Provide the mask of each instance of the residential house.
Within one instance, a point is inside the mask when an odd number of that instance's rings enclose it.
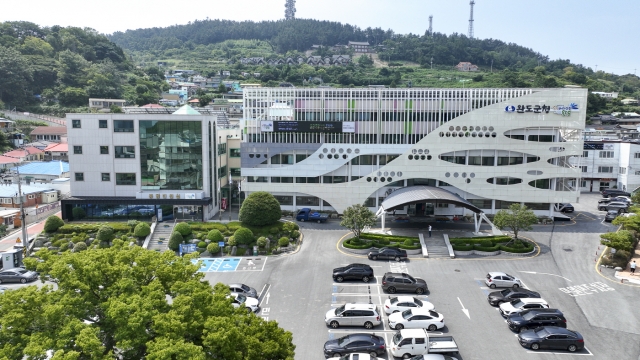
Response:
[[[68,162],[68,143],[53,143],[44,149],[45,154],[44,159],[46,161],[63,161]]]
[[[44,159],[44,151],[38,148],[32,146],[28,146],[23,148],[10,151],[3,154],[3,156],[6,156],[18,159],[20,159],[20,162],[27,161],[40,161]]]
[[[367,53],[371,51],[370,44],[367,42],[359,42],[349,41],[347,47],[354,50],[354,52],[359,53]]]
[[[63,142],[67,142],[67,128],[64,126],[38,126],[31,131],[30,136],[31,140],[42,141]]]
[[[112,105],[122,107],[126,105],[126,100],[122,99],[104,99],[90,98],[89,101],[89,108],[92,109],[105,110],[109,110]]]
[[[478,66],[473,64],[469,62],[460,62],[459,64],[454,67],[459,71],[470,72],[478,71]]]

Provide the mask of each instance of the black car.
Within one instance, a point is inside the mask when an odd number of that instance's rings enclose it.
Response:
[[[566,213],[573,213],[575,210],[572,204],[568,203],[559,203],[558,206],[558,208],[561,212]]]
[[[345,280],[361,280],[364,282],[369,282],[374,276],[373,270],[370,265],[364,264],[359,264],[355,263],[346,266],[333,269],[333,280],[337,282],[342,282]]]
[[[580,333],[565,328],[553,326],[547,326],[521,332],[518,336],[518,340],[521,346],[535,350],[544,349],[563,350],[567,350],[570,352],[575,352],[584,348],[584,339]]]
[[[380,259],[392,259],[396,261],[399,261],[407,258],[407,254],[405,250],[389,247],[382,247],[381,249],[370,251],[367,258],[375,260]]]
[[[355,333],[336,339],[327,341],[324,345],[324,354],[326,358],[335,357],[339,357],[344,354],[357,353],[368,353],[372,357],[383,356],[386,352],[385,341],[383,337],[364,333]]]
[[[556,309],[531,309],[509,315],[507,319],[507,324],[512,331],[521,332],[529,329],[533,329],[542,326],[556,326],[566,328],[566,320],[562,312]]]
[[[605,189],[601,191],[602,196],[604,197],[619,196],[624,196],[629,197],[632,195],[629,193],[621,190],[613,189]]]
[[[524,298],[541,298],[541,295],[537,292],[525,289],[520,288],[518,289],[507,289],[500,291],[491,292],[488,296],[487,301],[493,306],[497,306],[504,302],[508,302],[515,299]]]

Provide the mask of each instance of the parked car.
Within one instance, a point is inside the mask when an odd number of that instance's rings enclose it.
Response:
[[[22,268],[13,268],[0,271],[0,283],[18,282],[23,284],[28,282],[37,280],[38,276],[36,272],[27,270]]]
[[[605,189],[601,191],[602,196],[604,197],[619,196],[624,196],[629,197],[632,195],[631,194],[625,191],[620,190],[616,189]]]
[[[572,204],[568,203],[558,203],[558,210],[564,213],[573,213],[575,210]]]
[[[622,212],[627,212],[628,210],[629,205],[623,202],[611,202],[607,204],[599,204],[597,208],[601,211],[618,210]]]
[[[364,282],[369,282],[374,276],[373,270],[370,265],[364,264],[351,264],[344,267],[334,268],[332,276],[334,281],[338,282],[342,282],[345,280],[360,280]]]
[[[584,348],[584,340],[582,336],[579,332],[556,326],[548,326],[544,327],[540,327],[533,330],[528,330],[518,334],[518,340],[521,346],[535,350],[544,349],[563,350],[567,350],[570,352],[575,352]]]
[[[230,291],[233,293],[239,293],[252,298],[258,298],[258,294],[255,288],[250,287],[247,285],[240,283],[231,283],[233,284],[229,284]]]
[[[526,298],[541,298],[540,294],[536,292],[529,290],[520,288],[518,289],[507,289],[500,291],[491,292],[488,296],[487,301],[493,306],[497,306],[504,302],[509,302],[515,299]]]
[[[376,306],[372,304],[362,303],[347,303],[335,309],[332,309],[327,312],[325,316],[325,323],[332,328],[337,328],[341,326],[363,326],[367,329],[371,329],[381,323],[381,316]]]
[[[418,308],[414,309],[411,309],[389,315],[388,322],[391,329],[400,330],[407,328],[419,328],[426,329],[429,331],[434,331],[443,328],[445,324],[443,315],[435,311],[425,309]]]
[[[354,353],[362,353],[367,356],[376,357],[386,354],[385,338],[380,336],[364,333],[355,333],[325,342],[324,347],[324,352],[325,358],[336,357],[343,355]],[[358,358],[359,360],[365,358]],[[352,358],[346,357],[348,359]]]
[[[245,296],[245,295],[237,293],[232,293],[228,297],[232,299],[232,305],[236,308],[243,306],[250,312],[258,313],[259,309],[259,301],[254,298]]]
[[[521,280],[515,277],[505,273],[501,272],[489,272],[485,278],[485,284],[489,287],[493,289],[497,287],[509,287],[518,288],[522,286]]]
[[[411,296],[399,296],[395,297],[391,297],[385,301],[384,306],[384,310],[386,314],[390,314],[416,308],[421,308],[429,310],[434,310],[435,308],[433,304],[427,301],[424,301]]]
[[[501,315],[505,318],[512,314],[521,312],[528,309],[542,309],[549,308],[548,303],[544,299],[538,298],[523,298],[519,299],[513,300],[511,302],[507,302],[500,304],[499,308]]]
[[[394,273],[388,272],[384,274],[382,281],[382,287],[383,291],[390,293],[396,293],[397,291],[408,292],[414,292],[417,294],[422,294],[429,289],[428,288],[426,281],[422,279],[413,277],[408,274],[404,273]]]
[[[531,309],[516,313],[507,317],[507,324],[512,331],[521,332],[530,329],[534,329],[541,326],[557,326],[566,328],[566,320],[562,312],[557,309]]]
[[[620,211],[618,210],[608,210],[606,215],[605,216],[605,221],[610,222],[620,215]]]
[[[407,254],[405,250],[401,249],[394,248],[388,247],[383,247],[379,249],[369,252],[368,258],[374,260],[380,259],[384,260],[388,260],[392,259],[396,261],[399,261],[407,259]]]

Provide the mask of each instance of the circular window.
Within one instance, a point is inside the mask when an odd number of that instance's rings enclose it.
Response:
[[[331,150],[331,153],[335,153],[336,151],[335,147],[334,149],[333,147]]]
[[[421,149],[419,149],[418,152],[418,154],[423,154],[423,150]]]
[[[390,177],[391,175],[392,177],[395,176],[395,172],[393,171],[391,171],[390,173]]]
[[[367,182],[371,182],[372,178],[370,177],[368,177],[366,178]]]
[[[338,150],[340,154],[341,154],[345,151],[341,148]]]
[[[488,132],[486,132],[485,134],[485,138],[486,136],[487,138],[491,136],[492,135]]]
[[[249,154],[250,159],[251,158],[254,158],[254,154]]]
[[[463,131],[467,131],[467,126],[463,126],[462,129]]]
[[[345,153],[343,156],[343,159],[347,159],[347,155]]]
[[[460,137],[464,137],[464,133],[463,132],[459,132],[458,135]]]
[[[454,178],[458,178],[459,174],[456,172],[453,174]]]
[[[323,150],[323,154],[324,152],[325,154],[328,153],[329,149],[328,151],[328,148],[324,148]]]
[[[469,177],[470,175],[470,178],[475,178],[475,173],[470,173]]]
[[[425,155],[421,155],[420,158],[421,160],[425,160],[426,156]]]
[[[482,129],[483,131],[487,131],[487,127],[485,126],[483,126]]]
[[[402,176],[402,172],[398,172],[397,174],[400,178]]]
[[[332,159],[333,156],[330,154],[328,154],[327,157],[328,159]]]
[[[488,129],[489,131],[493,131],[494,129],[493,125],[492,127],[491,125]]]
[[[415,150],[414,148],[412,151],[412,154],[416,154],[417,152],[416,148]]]
[[[348,155],[349,154],[353,153],[352,152],[352,151],[349,147],[347,150]]]
[[[477,135],[477,134],[478,133],[474,132],[470,135],[475,138]]]
[[[480,126],[476,126],[475,130],[478,131],[480,131],[481,130]]]
[[[466,178],[467,174],[464,172],[460,175],[464,178]]]
[[[440,137],[444,137],[444,132],[440,132],[439,135]]]
[[[381,177],[380,180],[380,182],[385,182],[386,179],[383,177]]]
[[[491,135],[491,137],[495,138],[497,136],[496,132],[493,132]]]
[[[387,180],[388,182],[392,182],[392,178],[390,177],[388,177]]]
[[[445,177],[449,178],[450,177],[450,173],[448,171],[446,174],[445,172]]]
[[[408,155],[408,159],[411,160],[413,160],[413,155]]]
[[[382,172],[378,171],[377,175],[380,176],[382,175]]]
[[[324,155],[323,154],[319,154],[319,158],[322,159],[324,158]]]
[[[471,181],[471,179],[466,179],[466,183],[470,183]]]
[[[360,150],[356,148],[355,151],[354,149],[355,154],[359,154]]]
[[[478,133],[478,137],[483,137],[483,133],[479,132]]]
[[[460,125],[459,127],[458,125],[456,128],[456,131],[460,131],[461,129]]]
[[[449,128],[450,131],[453,131],[454,129],[453,125],[452,127],[451,125]]]
[[[448,131],[446,134],[446,137],[450,137],[451,135],[450,131],[449,133]]]
[[[427,157],[427,160],[431,160],[432,158],[431,154],[430,156],[429,154]]]
[[[451,133],[452,137],[457,137],[457,133],[456,132],[452,132],[454,133]]]

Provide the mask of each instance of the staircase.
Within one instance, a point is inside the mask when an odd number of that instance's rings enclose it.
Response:
[[[157,224],[153,235],[150,241],[147,249],[149,250],[161,252],[168,250],[168,245],[169,239],[174,228],[175,224],[174,222],[163,222]]]
[[[449,252],[443,237],[441,235],[437,236],[435,233],[436,236],[430,238],[426,237],[425,242],[429,256],[429,258],[439,258],[446,259],[450,258]]]

